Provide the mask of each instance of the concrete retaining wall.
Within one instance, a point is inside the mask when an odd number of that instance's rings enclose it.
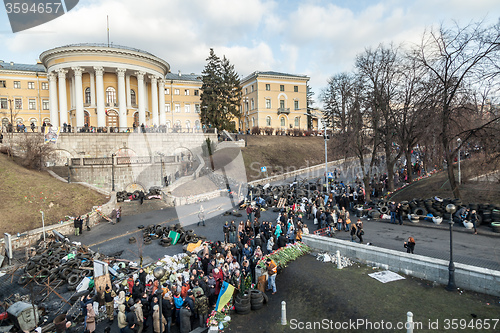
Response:
[[[318,251],[324,251],[334,253],[339,250],[342,255],[366,264],[379,267],[430,281],[434,281],[447,286],[449,276],[448,267],[449,261],[442,260],[383,248],[320,236],[312,235],[303,235],[303,242]],[[455,280],[457,287],[491,295],[500,296],[500,271],[498,271],[457,263],[455,263]]]

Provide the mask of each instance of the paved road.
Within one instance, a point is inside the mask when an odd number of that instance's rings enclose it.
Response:
[[[374,245],[390,249],[404,251],[403,241],[412,235],[416,241],[415,253],[445,260],[449,260],[449,235],[448,226],[444,224],[436,228],[432,223],[422,221],[416,225],[408,221],[403,226],[390,224],[386,221],[368,220],[364,219],[365,241]],[[114,225],[105,222],[93,228],[91,232],[86,232],[81,236],[70,236],[71,240],[79,241],[102,253],[109,254],[123,250],[122,258],[133,260],[137,260],[139,256],[139,246],[135,244],[129,244],[128,239],[132,236],[140,236],[139,225],[158,224],[167,225],[179,223],[174,207],[161,210],[151,211],[135,215],[124,216],[121,223]],[[474,235],[461,226],[456,226],[453,236],[454,246],[454,260],[460,263],[498,270],[500,270],[500,235],[496,236],[484,226],[478,228],[480,235]],[[244,211],[240,211],[244,217],[238,218],[231,216],[218,216],[208,219],[205,227],[194,224],[184,225],[185,229],[193,229],[196,233],[214,241],[223,239],[222,227],[225,221],[234,218],[237,223],[245,217]],[[182,251],[182,247],[178,245],[165,248],[161,247],[156,240],[150,245],[142,246],[143,257],[152,260],[156,260],[166,254],[171,255]],[[261,220],[274,221],[278,215],[271,210],[262,213]],[[184,210],[186,214],[190,214],[195,221],[200,205],[193,205]],[[337,233],[336,238],[350,240],[348,233],[343,231]],[[131,202],[129,209],[133,211],[136,207],[139,208],[138,202]],[[315,228],[311,221],[307,221],[312,232]],[[217,207],[204,206],[205,212]]]

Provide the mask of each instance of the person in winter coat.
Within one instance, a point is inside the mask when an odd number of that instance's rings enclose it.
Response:
[[[191,330],[191,317],[192,313],[191,309],[189,305],[185,303],[183,307],[181,308],[180,313],[180,332],[183,333],[189,333]]]
[[[141,300],[139,297],[136,301],[134,308],[134,310],[136,317],[136,321],[137,323],[135,327],[137,333],[142,333],[144,325],[144,315],[143,313]]]
[[[114,319],[114,297],[116,297],[116,293],[113,291],[109,285],[106,285],[104,295],[103,293],[107,316],[109,321],[112,322]]]
[[[407,241],[405,242],[404,243],[404,247],[407,249],[407,253],[412,253],[413,255],[415,246],[415,241],[413,237],[409,237]]]
[[[120,304],[118,307],[118,317],[117,315],[118,323],[118,328],[120,329],[120,333],[124,333],[125,328],[128,325],[125,312],[125,306],[124,304]]]
[[[198,290],[195,295],[196,295],[195,304],[195,310],[199,318],[200,323],[200,327],[204,328],[205,327],[206,327],[207,318],[210,311],[209,302],[207,296],[200,290]]]
[[[159,305],[154,305],[153,308],[153,327],[154,333],[159,333],[164,331],[165,327],[166,319],[162,316],[164,315],[159,313]],[[161,326],[162,326],[160,330],[160,315],[161,315]]]
[[[95,320],[95,316],[96,316],[95,312],[91,303],[88,303],[87,306],[87,315],[86,319],[87,329],[90,333],[93,333],[94,332],[96,327]]]

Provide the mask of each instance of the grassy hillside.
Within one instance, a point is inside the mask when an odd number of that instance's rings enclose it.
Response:
[[[75,216],[89,212],[94,205],[99,205],[108,201],[106,197],[81,185],[61,183],[46,172],[42,172],[26,169],[18,165],[5,155],[0,154],[0,198],[0,234],[7,232],[16,234],[42,226],[40,210],[44,211],[46,225],[54,224],[66,216]]]
[[[263,174],[259,172],[261,166],[266,166],[269,176],[286,172],[288,167],[292,171],[297,169],[324,163],[324,139],[321,137],[299,137],[277,136],[248,136],[248,146],[242,149],[243,156],[248,180],[251,181],[256,179],[263,178]],[[330,147],[328,147],[328,160],[332,161],[341,157]]]

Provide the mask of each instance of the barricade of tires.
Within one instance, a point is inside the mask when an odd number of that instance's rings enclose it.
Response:
[[[235,310],[237,314],[248,314],[252,310],[258,310],[262,308],[264,304],[267,304],[268,300],[268,296],[264,293],[259,290],[255,289],[250,289],[241,294],[241,293],[236,296],[234,300],[234,304]]]
[[[23,285],[33,280],[39,282],[43,282],[48,281],[52,282],[61,281],[66,284],[68,290],[74,290],[84,277],[89,277],[93,276],[93,259],[100,256],[100,255],[76,246],[67,243],[55,242],[51,242],[43,249],[39,248],[36,254],[28,260],[23,273],[18,280],[18,284]],[[130,272],[125,264],[122,262],[118,273],[128,274]]]
[[[248,190],[252,198],[261,197],[265,202],[264,207],[273,207],[277,206],[279,200],[283,198],[287,200],[287,202],[295,202],[296,198],[304,198],[302,197],[311,198],[320,195],[320,190],[323,190],[316,183],[304,181],[290,185],[280,185],[272,186],[268,184],[262,185],[251,186]]]
[[[140,195],[141,191],[137,190],[133,192],[122,191],[116,192],[117,202],[122,202],[126,200],[138,200]],[[148,193],[145,193],[145,199],[148,199],[149,197],[161,195],[161,188],[159,187],[151,187]]]
[[[186,230],[179,224],[167,226],[155,225],[153,224],[148,226],[143,229],[143,245],[150,245],[155,240],[159,240],[159,244],[164,247],[171,246],[172,240],[169,236],[170,231],[174,231],[180,234],[179,239],[177,243],[186,244],[194,242],[197,242],[201,239],[205,241],[206,237],[195,234],[194,230]],[[129,243],[134,243],[138,240],[134,237],[129,238]]]
[[[436,197],[425,199],[414,199],[410,201],[401,201],[403,213],[403,218],[407,218],[414,223],[420,220],[432,220],[433,217],[440,221],[449,221],[451,217],[455,223],[460,222],[460,217],[455,213],[452,217],[446,210],[447,204],[454,204],[457,211],[464,207],[477,212],[479,221],[476,226],[483,225],[490,226],[493,231],[500,232],[500,208],[492,204],[473,203],[465,204],[459,199],[442,198]],[[365,205],[355,205],[352,210],[354,213],[376,219],[381,217],[382,214],[390,214],[389,202],[383,200],[378,201],[372,201]]]

